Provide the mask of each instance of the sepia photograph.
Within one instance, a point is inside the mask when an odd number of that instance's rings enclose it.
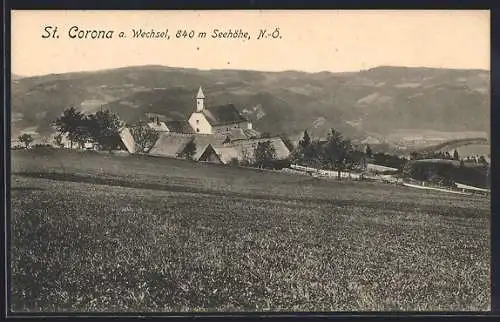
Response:
[[[9,310],[14,313],[330,312],[466,312],[491,310],[490,259],[490,10],[135,10],[12,10],[10,44],[10,155]]]

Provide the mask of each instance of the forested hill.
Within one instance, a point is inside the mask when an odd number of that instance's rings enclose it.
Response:
[[[132,121],[140,117],[146,112],[154,112],[164,114],[172,119],[186,119],[194,107],[194,98],[199,86],[203,86],[208,105],[232,103],[253,122],[256,129],[262,132],[296,134],[308,128],[312,135],[324,135],[330,127],[335,127],[346,135],[362,137],[368,133],[387,134],[394,130],[407,128],[443,131],[489,131],[489,98],[490,72],[482,70],[467,70],[391,67],[379,67],[359,72],[343,73],[308,73],[295,71],[269,72],[238,70],[204,70],[177,68],[161,66],[140,66],[89,72],[55,74],[33,77],[12,77],[12,136],[27,128],[42,134],[50,132],[50,124],[66,107],[73,106],[84,111],[93,112],[103,106],[117,112],[123,120]]]

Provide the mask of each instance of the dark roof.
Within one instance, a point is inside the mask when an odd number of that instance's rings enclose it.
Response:
[[[191,127],[187,121],[167,121],[165,123],[168,128],[171,132],[179,133],[183,133],[190,134],[194,133]]]
[[[188,142],[192,141],[194,136],[190,135],[172,133],[162,133],[159,137],[155,144],[149,152],[150,155],[158,156],[177,157],[184,149]]]
[[[244,122],[248,120],[240,114],[233,104],[227,104],[229,105],[212,106],[204,109],[203,113],[206,117],[209,123],[214,126]]]
[[[150,112],[148,112],[144,113],[144,114],[147,120],[151,119],[155,119],[155,121],[157,117],[159,121],[164,121],[164,122],[168,120],[168,118],[167,116],[163,114]]]
[[[209,161],[210,156],[215,156],[218,161],[218,162],[222,164],[223,162],[220,157],[214,149],[212,145],[210,143],[205,149],[201,156],[200,156],[198,160],[201,161]]]

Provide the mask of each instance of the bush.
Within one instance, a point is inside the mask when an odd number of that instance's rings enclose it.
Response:
[[[233,157],[232,159],[231,157],[230,164],[232,166],[239,166],[240,164],[239,160],[235,157]]]

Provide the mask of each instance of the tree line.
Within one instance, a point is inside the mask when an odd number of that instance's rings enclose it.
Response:
[[[322,140],[318,139],[312,139],[306,129],[302,138],[299,142],[297,147],[292,151],[291,160],[294,163],[319,169],[330,170],[334,170],[338,172],[339,179],[342,171],[351,171],[357,169],[362,169],[366,167],[367,160],[367,156],[374,157],[369,145],[365,151],[360,151],[355,148],[349,139],[344,138],[340,132],[332,128],[329,132],[326,139]]]
[[[119,132],[121,124],[117,115],[108,110],[100,110],[93,114],[86,114],[76,110],[73,106],[63,111],[61,116],[56,119],[53,124],[59,133],[54,140],[57,146],[63,146],[62,141],[62,136],[65,135],[69,141],[71,149],[75,143],[81,148],[85,148],[85,143],[93,143],[97,145],[100,150],[112,150],[120,146],[121,142]]]

